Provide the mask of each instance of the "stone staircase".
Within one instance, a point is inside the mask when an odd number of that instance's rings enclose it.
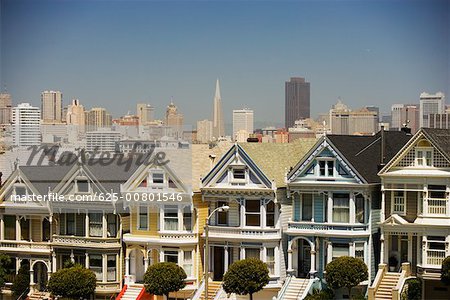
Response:
[[[400,273],[390,272],[386,272],[383,277],[375,293],[375,299],[377,300],[388,299],[392,299],[392,292],[393,290],[396,286],[399,280],[401,275]]]
[[[123,300],[136,300],[144,287],[141,285],[128,285],[126,290],[125,292],[120,299]]]
[[[278,300],[293,300],[302,299],[301,297],[309,283],[310,279],[297,278],[293,277],[292,277],[285,291]]]
[[[205,296],[205,291],[202,292],[199,298],[201,300],[212,300],[214,299],[218,291],[220,290],[222,282],[218,281],[210,281],[208,285],[208,298],[206,299]]]

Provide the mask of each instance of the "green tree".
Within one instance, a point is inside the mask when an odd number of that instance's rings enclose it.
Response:
[[[449,256],[445,258],[442,264],[441,271],[441,282],[445,284],[446,285],[450,285],[450,256]]]
[[[85,268],[77,264],[72,267],[66,268],[61,269],[51,275],[50,279],[48,283],[48,290],[55,296],[59,296],[74,299],[87,298],[94,294],[96,286],[96,277],[94,273],[90,270]]]
[[[24,293],[29,289],[30,279],[30,267],[28,261],[23,261],[21,265],[15,278],[11,288],[13,296],[15,299],[19,299],[19,297],[24,297]]]
[[[261,290],[264,286],[268,284],[270,279],[267,265],[260,260],[255,258],[251,258],[249,259],[240,260],[235,262],[230,266],[223,279],[223,287],[226,293],[235,293],[239,295],[243,295],[250,294],[250,300],[253,300],[253,294]]]
[[[1,290],[4,286],[5,282],[5,278],[8,272],[7,268],[10,263],[11,260],[10,260],[9,256],[6,255],[2,253],[0,253],[0,293],[1,291]]]
[[[161,262],[153,265],[148,268],[144,276],[144,285],[147,292],[151,294],[158,295],[164,295],[168,298],[170,292],[175,292],[180,290],[184,288],[186,284],[184,280],[188,277],[185,272],[181,267],[174,263],[170,262]]]
[[[422,292],[422,282],[420,279],[416,278],[411,278],[407,280],[406,279],[404,291],[401,296],[401,300],[419,300],[423,298],[421,296]]]
[[[333,289],[346,288],[348,289],[349,296],[351,295],[351,291],[353,287],[357,286],[359,283],[368,279],[368,271],[367,267],[363,261],[359,259],[352,257],[347,256],[343,256],[334,260],[328,264],[325,269],[326,273],[325,277],[326,281]]]

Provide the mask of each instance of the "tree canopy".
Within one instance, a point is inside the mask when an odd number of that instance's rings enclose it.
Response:
[[[48,283],[48,289],[52,294],[56,296],[60,296],[73,299],[86,298],[93,294],[94,294],[96,286],[96,277],[94,273],[90,270],[85,268],[80,265],[74,265],[73,267],[65,268],[59,270],[51,275],[50,279]]]
[[[184,280],[188,277],[185,272],[181,267],[174,263],[170,262],[161,262],[153,265],[148,268],[144,276],[144,285],[147,292],[151,294],[158,295],[164,295],[168,298],[170,292],[175,292],[180,290],[184,288],[186,284]]]
[[[337,258],[328,264],[327,264],[325,269],[326,273],[325,277],[328,284],[334,289],[347,288],[350,296],[351,294],[351,289],[359,284],[359,283],[368,279],[368,270],[366,264],[361,260],[357,258],[347,256],[344,256]]]
[[[442,264],[441,271],[441,281],[446,285],[450,285],[450,256],[449,256],[445,258]]]
[[[247,259],[241,260],[235,262],[230,266],[223,279],[223,287],[226,293],[235,293],[241,295],[249,294],[251,299],[253,299],[253,294],[261,290],[264,286],[268,284],[270,279],[267,265],[260,260],[255,258],[251,258]]]

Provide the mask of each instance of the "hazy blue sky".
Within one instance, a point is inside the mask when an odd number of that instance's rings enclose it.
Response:
[[[40,91],[48,89],[62,90],[65,104],[77,97],[86,107],[105,106],[116,116],[135,110],[135,102],[148,102],[157,107],[157,113],[160,118],[172,96],[188,123],[211,117],[215,80],[220,77],[224,113],[228,123],[231,119],[231,110],[245,106],[254,109],[256,121],[279,122],[284,121],[284,82],[292,76],[305,76],[311,83],[311,114],[327,111],[339,96],[350,106],[379,105],[384,112],[389,111],[392,103],[418,102],[420,92],[444,91],[449,99],[450,40],[449,1],[194,1],[41,1],[1,0],[1,82],[13,96],[14,104],[25,100],[39,106]]]

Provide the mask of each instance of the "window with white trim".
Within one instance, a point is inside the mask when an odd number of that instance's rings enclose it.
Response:
[[[27,195],[27,190],[25,186],[26,185],[15,185],[14,188],[14,194],[17,196],[23,197]]]
[[[172,262],[178,264],[178,251],[174,250],[165,250],[164,253],[164,261],[167,262]]]
[[[80,193],[88,193],[90,192],[90,188],[89,183],[87,179],[78,179],[76,180],[77,192]]]
[[[107,280],[108,282],[112,282],[116,281],[116,255],[107,255]]]
[[[391,193],[392,209],[392,213],[394,214],[405,215],[406,213],[406,202],[405,191],[401,190],[396,190]]]
[[[103,272],[102,273],[103,266],[103,262],[102,255],[98,254],[90,254],[89,257],[89,269],[94,272],[94,273],[98,282],[103,280],[102,276]]]
[[[176,205],[166,205],[164,208],[164,230],[173,231],[179,230],[178,229],[178,206]]]
[[[192,229],[192,216],[191,207],[189,206],[185,206],[183,209],[183,230],[187,231],[191,231]]]
[[[260,248],[245,248],[245,259],[251,258],[255,258],[260,259]]]
[[[65,221],[66,219],[66,235],[75,235],[75,214],[73,213],[67,213],[66,216]]]
[[[193,266],[192,251],[184,251],[183,258],[183,268],[188,278],[193,276]]]
[[[355,197],[355,221],[358,223],[364,223],[365,221],[365,200],[363,195],[359,194],[358,193]]]
[[[364,261],[364,242],[355,242],[355,258],[362,259],[360,260]]]
[[[141,230],[148,230],[148,220],[149,222],[148,207],[145,205],[141,205],[139,206],[138,207],[138,229]]]
[[[269,275],[275,275],[275,248],[273,247],[269,247],[271,248],[266,248],[266,261],[265,263],[267,264],[269,272]]]
[[[347,193],[333,193],[333,206],[332,221],[338,223],[348,223],[350,219],[350,203],[349,194]]]
[[[416,166],[432,166],[433,164],[433,149],[431,148],[416,148],[415,151],[415,162]]]
[[[103,222],[102,217],[103,219],[103,214],[101,213],[89,213],[89,235],[92,237],[102,237],[103,233],[103,229],[102,231],[103,226]]]
[[[153,171],[151,174],[152,183],[154,184],[161,185],[164,183],[164,173],[161,171]]]
[[[322,177],[334,177],[334,169],[335,161],[331,159],[319,159],[318,162],[318,175]]]
[[[341,243],[333,243],[332,246],[332,260],[342,256],[349,256],[349,244]]]
[[[274,227],[275,225],[275,204],[273,201],[269,201],[266,205],[266,226],[269,227]]]
[[[311,194],[301,194],[301,199],[302,207],[301,205],[302,210],[301,219],[303,221],[310,221],[312,220],[313,210],[313,203],[312,199],[313,195]]]
[[[260,206],[260,200],[245,200],[245,225],[248,226],[261,226],[261,220],[260,215],[261,217]]]
[[[243,168],[235,168],[232,170],[233,176],[233,180],[245,180],[246,176],[245,178],[245,169]]]

